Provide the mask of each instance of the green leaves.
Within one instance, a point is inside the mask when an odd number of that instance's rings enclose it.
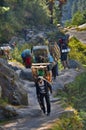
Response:
[[[74,37],[70,39],[69,45],[71,49],[70,53],[69,54],[70,59],[74,59],[77,60],[84,65],[86,64],[86,45],[83,44],[75,38]]]
[[[77,112],[76,110],[73,115],[72,113],[70,117],[67,117],[67,113],[64,115],[60,117],[62,117],[61,119],[57,121],[53,128],[49,129],[52,130],[74,130],[78,129],[79,130],[85,130],[86,128],[86,71],[78,75],[74,82],[71,83],[66,85],[64,89],[64,91],[62,91],[57,95],[61,95],[63,100],[65,101],[67,105],[71,105],[73,108],[77,110]],[[70,112],[70,109],[69,110]]]
[[[78,11],[79,12],[75,13],[72,19],[72,25],[79,25],[85,23],[85,21],[84,16],[82,12]]]
[[[0,7],[0,15],[1,15],[10,10],[10,7]]]

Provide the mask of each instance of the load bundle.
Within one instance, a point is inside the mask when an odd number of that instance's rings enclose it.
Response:
[[[49,44],[49,48],[50,52],[54,59],[58,60],[59,58],[60,60],[60,49],[56,42],[55,43],[51,43]]]
[[[22,52],[21,57],[23,58],[30,57],[31,56],[31,52],[30,49],[26,49]]]
[[[48,59],[48,55],[50,54],[48,48],[49,47],[44,45],[42,46],[34,46],[33,49],[32,53],[33,57],[34,60],[32,60],[36,63],[45,63],[49,62]]]

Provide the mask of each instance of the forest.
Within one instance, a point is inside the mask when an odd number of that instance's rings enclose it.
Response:
[[[29,28],[34,25],[35,26],[41,25],[45,25],[47,26],[52,24],[57,25],[59,22],[60,24],[62,23],[61,18],[62,20],[62,15],[64,11],[63,6],[64,6],[68,3],[70,3],[66,10],[65,9],[65,14],[67,14],[67,12],[70,12],[70,18],[72,19],[68,19],[68,15],[66,18],[66,25],[68,26],[69,24],[74,25],[78,25],[82,24],[86,22],[86,9],[85,11],[86,1],[84,0],[32,0],[27,1],[29,0],[2,0],[0,3],[0,43],[7,42],[10,40],[13,35],[17,35],[20,34],[21,30],[28,27]],[[77,17],[77,21],[76,19]]]

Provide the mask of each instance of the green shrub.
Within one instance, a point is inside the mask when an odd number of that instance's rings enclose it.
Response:
[[[68,26],[72,27],[73,26],[78,26],[82,24],[86,23],[86,10],[82,10],[84,11],[77,11],[73,16],[71,20],[65,22],[65,26],[67,27]]]
[[[65,91],[59,91],[58,93],[58,97],[59,95],[61,96],[63,101],[66,102],[67,105],[65,106],[70,105],[78,111],[80,113],[78,113],[80,117],[81,117],[83,121],[83,126],[84,124],[83,129],[84,130],[86,129],[86,70],[84,73],[83,71],[80,75],[76,77],[75,81],[67,85],[65,85],[64,90]],[[66,129],[57,129],[60,130],[68,130]],[[75,129],[67,129],[70,130],[77,130]],[[53,130],[55,130],[54,128]]]
[[[86,45],[84,44],[83,44],[74,37],[70,39],[69,46],[71,49],[70,53],[69,54],[70,59],[74,59],[85,65],[86,63]]]
[[[12,58],[21,63],[22,63],[22,60],[21,55],[22,51],[26,49],[30,49],[32,47],[30,45],[26,43],[27,44],[25,44],[21,46],[20,45],[15,47],[15,49],[11,52]]]
[[[58,95],[61,95],[69,105],[71,105],[79,111],[83,109],[84,111],[86,107],[86,72],[84,72],[78,76],[75,80],[75,81],[67,85],[66,84],[63,92],[62,90],[59,94],[58,92]]]
[[[83,129],[82,119],[75,113],[76,114],[69,116],[71,117],[68,117],[64,116],[66,117],[62,116],[62,118],[57,121],[52,128],[51,128],[47,130],[78,130],[76,129],[81,130]]]
[[[4,106],[7,105],[8,101],[8,99],[6,98],[4,99],[0,98],[0,106]]]
[[[72,19],[72,23],[71,21],[72,25],[80,25],[84,23],[85,23],[84,16],[82,12],[78,11],[74,14],[74,15]]]
[[[86,130],[86,111],[82,111],[84,110],[80,111],[80,113],[79,113],[81,118],[83,119],[83,130]]]

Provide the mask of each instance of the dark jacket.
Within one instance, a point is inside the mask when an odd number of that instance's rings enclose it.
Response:
[[[44,85],[40,87],[38,83],[36,83],[36,92],[37,96],[39,96],[43,94],[48,94],[50,90],[51,94],[52,92],[52,88],[51,83],[50,85],[47,81],[43,80],[44,81]]]

